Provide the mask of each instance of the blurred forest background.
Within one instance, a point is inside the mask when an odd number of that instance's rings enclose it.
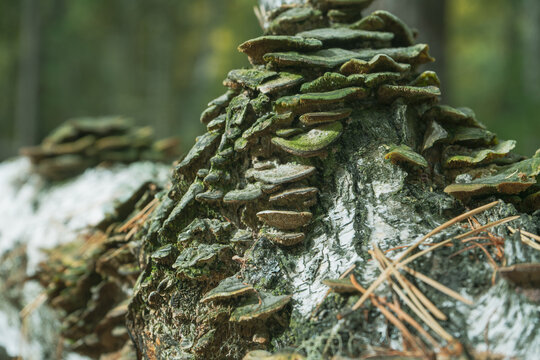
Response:
[[[237,44],[262,34],[253,12],[254,0],[0,0],[0,160],[15,155],[19,147],[38,143],[48,132],[70,117],[120,114],[134,118],[138,124],[152,124],[159,136],[179,135],[184,150],[190,147],[195,136],[204,131],[198,117],[209,101],[225,91],[221,83],[230,69],[248,66],[246,58],[236,50]],[[518,139],[518,152],[531,156],[540,145],[540,0],[377,0],[371,9],[390,9],[420,31],[419,41],[428,42],[438,62],[430,68],[435,68],[441,77],[445,104],[473,107],[480,119],[503,139]]]

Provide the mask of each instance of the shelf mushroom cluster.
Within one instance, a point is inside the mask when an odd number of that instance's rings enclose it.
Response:
[[[244,349],[258,349],[269,341],[264,335],[248,339],[244,335],[264,322],[266,328],[286,326],[288,309],[292,298],[289,290],[250,273],[250,256],[257,247],[279,252],[292,252],[310,242],[310,226],[317,214],[316,207],[321,196],[325,160],[340,150],[340,141],[359,121],[361,113],[373,108],[382,109],[398,104],[410,105],[415,125],[424,136],[423,142],[389,145],[387,159],[413,172],[417,170],[442,180],[432,184],[463,200],[494,194],[511,195],[516,202],[533,210],[539,208],[537,175],[540,171],[540,153],[529,159],[513,155],[514,141],[500,141],[479,122],[471,110],[439,105],[440,82],[435,72],[418,70],[420,66],[432,61],[427,44],[415,44],[415,33],[397,17],[385,11],[376,11],[363,18],[362,13],[372,0],[312,0],[301,6],[284,6],[266,15],[269,24],[265,35],[242,43],[238,49],[248,56],[252,68],[231,70],[224,81],[227,91],[209,103],[199,119],[208,129],[175,165],[170,188],[145,225],[140,259],[144,269],[135,287],[128,313],[128,324],[137,346],[155,355],[156,344],[172,344],[160,354],[165,357],[197,358],[209,353],[224,355],[229,345]],[[344,292],[352,290],[349,282],[343,281],[327,284]],[[272,358],[268,353],[254,351],[249,359]]]
[[[76,175],[88,168],[103,163],[111,163],[116,162],[129,163],[140,160],[159,161],[165,161],[176,154],[177,140],[172,138],[155,141],[152,127],[135,127],[130,119],[116,116],[96,118],[77,118],[69,120],[64,123],[47,136],[39,146],[21,148],[21,154],[28,157],[32,163],[35,172],[50,180],[62,180]]]

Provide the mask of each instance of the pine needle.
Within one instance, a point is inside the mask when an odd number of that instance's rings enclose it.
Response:
[[[398,280],[402,286],[407,292],[409,296],[407,296],[396,284],[391,284],[393,289],[398,295],[416,314],[419,317],[437,334],[447,341],[453,341],[454,339],[450,334],[445,331],[420,302],[413,291],[398,271],[392,265],[388,260],[387,264],[389,269],[392,269],[393,274]],[[377,247],[376,252],[382,253]],[[440,312],[437,308],[436,312]],[[434,306],[430,301],[428,302]]]
[[[509,226],[508,227],[509,231],[513,234],[519,231],[520,235],[521,241],[527,245],[535,249],[540,251],[540,236],[534,234],[523,230],[517,230]],[[536,240],[537,242],[533,241]]]
[[[521,216],[512,216],[484,225],[461,235],[440,242],[433,246],[399,262],[398,260],[403,258],[403,255],[397,260],[393,262],[398,269],[403,266],[430,252],[455,240],[459,240],[483,231],[489,228],[508,222],[515,220]],[[356,310],[364,303],[367,298],[384,280],[390,272],[390,268],[387,268],[369,287],[366,292],[357,302],[352,308],[352,310]],[[435,230],[440,229],[439,232],[451,225],[456,223],[455,219],[463,220],[463,215],[461,215],[440,226],[428,234],[436,234]],[[499,202],[495,202],[465,213],[470,215],[480,212],[496,205]],[[421,241],[417,242],[419,246],[422,241]],[[422,239],[427,239],[427,234],[426,236]],[[404,252],[409,252],[410,248]],[[450,225],[443,226],[448,223]]]
[[[408,255],[429,238],[447,228],[461,221],[491,208],[499,204],[499,201],[495,201],[488,204],[477,208],[456,217],[446,222],[433,230],[426,235],[403,253],[398,258],[394,263],[394,264],[400,261]]]
[[[410,274],[420,280],[436,289],[445,294],[457,300],[469,305],[473,305],[474,303],[472,301],[465,298],[458,293],[427,276],[412,269],[406,266],[401,267]]]
[[[140,220],[144,221],[147,217],[155,208],[158,204],[159,200],[155,197],[153,200],[149,202],[146,206],[116,231],[119,232],[124,232],[129,229],[133,227],[135,223],[140,222]]]
[[[425,348],[421,342],[414,336],[412,334],[403,323],[397,318],[380,303],[375,295],[370,296],[371,301],[391,323],[399,329],[403,336],[410,344],[414,346],[418,349],[423,349]],[[351,273],[350,278],[351,282],[359,292],[365,294],[366,290],[360,285]]]
[[[381,303],[389,308],[401,318],[408,323],[414,328],[427,340],[429,341],[434,348],[440,348],[441,346],[417,321],[405,312],[399,307],[399,304],[395,304],[387,302],[385,298],[379,297],[377,298]],[[365,289],[361,285],[356,282],[358,286],[354,285],[357,289],[361,288],[362,289],[361,293],[365,292]]]

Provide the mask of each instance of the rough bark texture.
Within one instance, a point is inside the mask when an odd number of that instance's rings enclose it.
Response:
[[[530,213],[537,208],[538,157],[526,160],[510,153],[513,142],[497,142],[468,111],[436,106],[439,93],[437,75],[416,71],[419,64],[430,61],[426,46],[413,44],[412,32],[391,14],[378,12],[362,22],[360,12],[371,1],[344,2],[314,1],[305,7],[283,7],[268,14],[267,33],[282,36],[255,39],[240,45],[255,67],[251,70],[232,70],[225,82],[231,91],[210,103],[201,118],[209,130],[175,169],[170,192],[147,225],[141,261],[144,271],[135,287],[127,324],[141,359],[240,359],[250,350],[284,351],[283,358],[359,357],[373,352],[373,347],[402,349],[400,333],[369,307],[338,320],[338,314],[346,313],[360,296],[333,294],[325,299],[325,279],[335,279],[353,264],[355,277],[366,287],[379,274],[368,252],[374,244],[384,250],[409,245],[435,227],[464,211],[464,206],[443,191],[453,194],[471,205],[501,196]],[[439,340],[445,347],[428,351],[451,352],[456,356],[483,351],[527,358],[539,350],[538,321],[525,319],[538,313],[537,295],[528,295],[500,279],[492,286],[492,268],[479,247],[450,257],[467,244],[456,243],[454,247],[441,249],[413,263],[412,267],[477,301],[469,308],[421,284],[417,284],[449,318],[442,323],[449,337]],[[504,240],[505,257],[495,259],[508,264],[538,262],[539,252],[523,244],[502,227],[492,233]],[[518,213],[513,204],[503,203],[476,218],[482,224]],[[512,225],[538,233],[539,212],[517,219]],[[246,359],[271,358],[270,352],[251,352]],[[438,239],[463,232],[460,227],[450,227]],[[391,300],[392,293],[383,286],[377,293]],[[525,315],[522,322],[513,321],[516,313]],[[316,187],[317,197],[303,195]],[[300,33],[301,38],[283,36]]]

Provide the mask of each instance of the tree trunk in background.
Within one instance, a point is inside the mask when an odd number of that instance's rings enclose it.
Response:
[[[34,144],[37,140],[37,121],[39,102],[39,75],[40,31],[39,4],[38,0],[23,0],[22,4],[21,19],[20,47],[19,68],[18,83],[15,113],[16,122],[15,127],[16,147]]]
[[[431,53],[437,60],[432,67],[437,73],[441,81],[443,89],[446,89],[447,82],[446,81],[446,47],[447,41],[446,10],[447,0],[416,0],[416,15],[418,18],[417,26],[420,32],[419,39],[421,42],[429,44]]]
[[[540,57],[540,2],[537,0],[523,0],[521,10],[521,18],[523,22],[522,37],[523,70],[522,75],[523,91],[534,100],[540,100],[540,69],[538,66],[538,60]]]
[[[151,120],[156,133],[161,136],[169,132],[169,120],[171,117],[171,105],[173,102],[172,96],[171,79],[172,75],[171,71],[172,67],[171,62],[172,57],[171,52],[175,34],[171,27],[170,14],[162,13],[163,7],[156,6],[152,6],[152,10],[155,22],[150,25],[152,29],[151,34],[153,38],[149,45],[150,49],[148,56],[147,88],[148,92],[148,108],[154,114],[147,114],[147,118]],[[165,12],[169,8],[165,6]]]

